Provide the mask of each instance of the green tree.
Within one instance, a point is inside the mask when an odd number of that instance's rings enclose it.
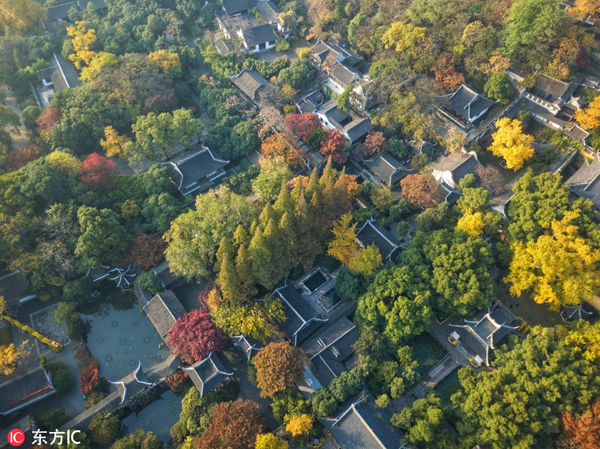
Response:
[[[264,160],[262,161],[259,175],[254,179],[252,184],[253,190],[259,193],[265,201],[272,201],[277,198],[281,190],[281,186],[292,178],[293,175],[288,165],[284,161],[270,160]]]
[[[178,216],[181,211],[181,206],[174,196],[169,193],[160,193],[148,197],[144,202],[141,212],[145,219],[152,224],[153,230],[161,234],[165,233],[169,228],[173,220]]]
[[[427,274],[427,269],[415,267],[411,270],[408,266],[385,268],[377,273],[367,291],[358,301],[357,314],[358,323],[382,334],[391,347],[398,347],[412,336],[417,335],[426,330],[433,316],[431,292],[428,283],[424,282],[426,278],[421,273]]]
[[[151,432],[145,432],[138,428],[135,432],[128,436],[118,440],[112,445],[111,449],[163,449],[163,444],[157,436]]]
[[[354,256],[350,262],[349,267],[352,271],[366,277],[373,275],[381,265],[382,261],[382,257],[378,248],[373,244],[359,250]]]
[[[483,444],[498,448],[512,448],[527,449],[537,447],[551,447],[560,430],[560,416],[563,411],[582,412],[600,390],[600,374],[598,366],[585,359],[566,345],[564,340],[549,329],[535,328],[523,342],[515,342],[508,350],[496,351],[495,371],[479,374],[469,369],[460,369],[459,376],[462,389],[452,397],[452,402],[458,413],[457,427],[465,445]]]
[[[261,142],[254,129],[254,124],[249,121],[244,121],[235,125],[231,131],[230,135],[230,139],[233,150],[233,152],[229,158],[235,160],[259,150]]]
[[[444,425],[446,412],[441,400],[432,390],[424,399],[418,399],[413,403],[412,407],[405,408],[399,413],[394,414],[392,418],[392,424],[402,429],[407,435],[407,440],[423,449],[443,449],[452,446],[450,437]]]
[[[119,220],[119,216],[114,212],[108,209],[98,209],[87,206],[81,206],[77,212],[81,233],[75,249],[75,253],[81,260],[83,268],[95,268],[99,266],[103,263],[111,262],[119,258],[127,248],[129,246],[131,238]]]
[[[506,24],[504,44],[509,55],[516,53],[523,48],[527,48],[533,46],[541,46],[554,40],[559,33],[564,21],[564,11],[558,7],[558,0],[518,0],[513,2],[506,14],[505,20]]]
[[[136,137],[136,142],[144,151],[143,155],[151,160],[160,160],[167,159],[176,151],[178,147],[187,147],[192,143],[194,139],[199,137],[203,129],[200,121],[194,117],[191,111],[187,109],[178,109],[171,113],[165,112],[159,114],[151,113],[147,115],[138,117],[136,121],[131,127]],[[136,158],[139,154],[134,153],[127,156]]]
[[[496,72],[491,75],[484,86],[484,91],[487,96],[504,104],[507,104],[511,98],[513,91],[507,74],[503,71],[499,72]]]
[[[89,426],[90,437],[94,443],[101,445],[108,445],[114,442],[117,438],[120,432],[121,424],[118,417],[115,415],[108,415],[105,411],[97,414],[93,417]]]
[[[189,278],[199,278],[209,276],[212,271],[218,246],[223,237],[231,238],[239,224],[248,227],[258,216],[257,206],[244,197],[231,192],[227,187],[222,187],[197,196],[195,209],[180,215],[171,223],[171,227],[165,234],[164,238],[168,245],[165,253],[171,268],[174,272]]]

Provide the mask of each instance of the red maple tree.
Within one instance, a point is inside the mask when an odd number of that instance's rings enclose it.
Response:
[[[401,181],[401,195],[414,205],[420,207],[436,207],[444,198],[444,193],[438,182],[429,174],[410,174]]]
[[[90,393],[94,390],[99,386],[99,371],[97,366],[93,365],[89,365],[89,366],[82,370],[80,376],[80,390],[86,395]]]
[[[181,369],[177,369],[175,372],[165,378],[165,381],[171,390],[178,390],[185,382],[189,377],[187,373]]]
[[[333,162],[340,163],[345,163],[347,159],[341,152],[347,142],[344,136],[335,129],[331,129],[326,131],[326,137],[321,143],[321,148],[320,150],[322,155],[327,158],[331,156]]]
[[[378,131],[370,131],[367,135],[364,142],[367,152],[363,157],[372,157],[388,149],[387,141],[382,132]]]
[[[162,260],[166,246],[164,241],[159,234],[139,234],[134,238],[128,251],[127,262],[140,267],[146,270],[157,265]]]
[[[169,330],[166,342],[175,354],[188,364],[192,364],[207,357],[211,351],[220,352],[227,342],[224,332],[216,326],[212,321],[209,313],[201,310],[193,310],[177,320],[176,324]]]
[[[27,145],[17,148],[10,152],[8,159],[7,167],[9,171],[14,171],[30,162],[35,160],[44,155],[41,149],[35,145]]]
[[[115,162],[108,159],[96,153],[91,153],[83,162],[80,171],[80,180],[91,190],[105,190],[112,187],[114,184],[114,179],[118,172],[118,168]]]
[[[315,130],[321,128],[322,126],[317,115],[310,113],[305,113],[301,114],[290,114],[285,117],[285,122],[290,131],[300,138],[304,139]]]
[[[203,432],[201,436],[194,439],[193,444],[194,449],[254,449],[255,440],[257,435],[265,430],[265,421],[260,412],[259,405],[255,402],[245,399],[237,399],[236,401],[219,403],[215,407],[208,428]]]
[[[438,58],[434,70],[436,83],[441,90],[447,93],[455,91],[459,86],[465,82],[464,77],[461,73],[457,71],[453,63],[451,54],[446,53],[441,53]]]
[[[570,412],[565,412],[562,418],[562,422],[564,430],[564,436],[569,443],[578,444],[581,449],[600,449],[600,396],[594,402],[580,417],[573,416]]]
[[[62,118],[62,114],[60,110],[51,106],[47,106],[47,107],[43,109],[40,115],[36,120],[36,125],[37,123],[39,133],[52,129]]]

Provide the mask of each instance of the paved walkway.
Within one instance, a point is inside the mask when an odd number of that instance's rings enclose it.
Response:
[[[10,136],[12,140],[11,146],[13,149],[16,148],[27,145],[29,142],[27,135],[26,128],[22,125],[15,130],[10,130]],[[3,102],[6,106],[10,106],[13,110],[19,117],[22,124],[22,114],[20,108],[16,99],[12,91],[6,86],[0,86],[0,93],[6,97]]]
[[[441,324],[434,320],[430,323],[430,333],[457,363],[460,366],[466,367],[471,365],[469,359],[470,355],[461,344],[455,346],[447,340],[453,330],[450,326],[448,321],[443,322]]]

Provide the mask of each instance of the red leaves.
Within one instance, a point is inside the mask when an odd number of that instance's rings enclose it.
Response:
[[[187,364],[192,364],[207,357],[211,351],[218,352],[225,346],[226,342],[225,334],[212,321],[209,313],[201,310],[193,310],[177,320],[177,322],[168,333],[167,338],[167,344],[175,354],[182,358]]]
[[[181,369],[177,369],[174,373],[166,377],[165,381],[171,390],[176,390],[180,388],[185,382],[189,377],[187,373]]]
[[[346,143],[345,137],[335,129],[331,129],[326,131],[327,136],[321,143],[321,154],[327,158],[331,155],[333,162],[340,163],[345,163],[347,159],[341,152],[344,148]]]
[[[108,159],[96,153],[92,153],[84,160],[80,172],[80,180],[91,190],[105,190],[112,187],[114,184],[114,179],[118,172],[118,168],[115,162]]]
[[[444,193],[436,180],[430,174],[410,174],[401,180],[401,188],[402,196],[410,201],[413,205],[421,207],[436,207],[444,198]]]
[[[47,106],[36,120],[36,124],[38,125],[38,132],[41,133],[45,131],[51,130],[62,118],[62,114],[60,110],[51,106]]]
[[[9,171],[13,171],[43,156],[42,150],[38,147],[34,145],[27,145],[14,149],[16,150],[11,151],[8,157],[8,162],[7,167]]]
[[[299,137],[304,139],[310,134],[317,129],[321,128],[321,124],[317,115],[310,113],[305,113],[303,114],[290,114],[285,117],[285,122],[290,131]]]
[[[254,449],[254,444],[257,434],[261,433],[265,428],[265,421],[260,412],[259,405],[251,400],[238,399],[235,401],[218,403],[215,407],[208,427],[201,436],[196,438],[193,442],[194,449]]]
[[[99,386],[99,374],[98,367],[93,364],[86,368],[81,371],[80,378],[80,390],[86,395],[90,393],[94,390]]]
[[[366,136],[364,144],[368,152],[363,156],[368,158],[374,156],[388,149],[387,141],[382,132],[378,131],[370,131]]]
[[[133,240],[129,250],[127,259],[129,263],[142,268],[146,270],[157,265],[162,259],[166,245],[160,235],[156,234],[138,234]]]

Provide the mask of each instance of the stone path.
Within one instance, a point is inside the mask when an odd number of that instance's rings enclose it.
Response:
[[[12,108],[14,112],[18,115],[22,124],[22,114],[20,108],[16,99],[12,91],[6,86],[0,86],[0,94],[4,95],[3,104]],[[11,130],[10,134],[12,141],[11,145],[12,149],[27,145],[29,142],[26,131],[26,128],[22,125],[15,130]]]

